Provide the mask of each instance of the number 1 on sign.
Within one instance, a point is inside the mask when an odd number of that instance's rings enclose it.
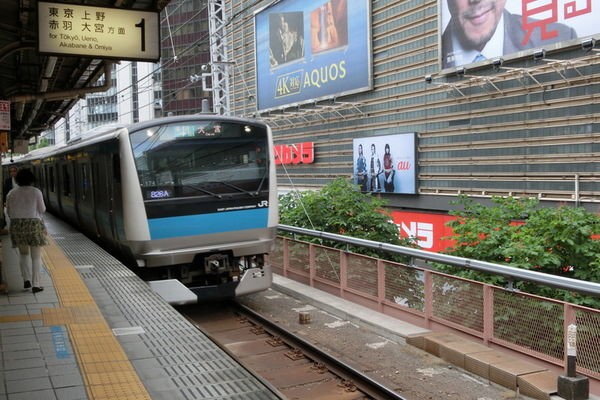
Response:
[[[135,25],[135,27],[139,27],[141,30],[141,51],[144,52],[145,50],[145,20],[143,17],[139,23]]]

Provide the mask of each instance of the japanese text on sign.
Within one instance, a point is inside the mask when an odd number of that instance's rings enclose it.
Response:
[[[11,126],[10,113],[10,102],[8,101],[0,101],[0,130],[10,130]]]
[[[157,61],[160,55],[159,44],[159,14],[155,12],[149,12],[68,4],[39,2],[38,19],[40,52],[72,54],[95,57]]]
[[[546,40],[557,37],[558,33],[556,30],[548,30],[548,24],[559,22],[559,0],[550,0],[542,3],[538,0],[522,0],[522,24],[526,34],[521,44],[527,44],[531,36],[536,28],[540,28],[542,40]],[[578,2],[574,0],[570,0],[563,3],[564,19],[566,20],[592,12],[592,0],[584,0],[585,6],[578,6]]]
[[[600,15],[599,2],[590,0],[522,0],[498,1],[488,8],[485,18],[481,17],[476,24],[474,19],[463,18],[464,15],[479,15],[483,2],[448,0],[440,0],[440,65],[443,72],[454,72],[454,67],[489,64],[494,60],[501,58],[505,61],[528,56],[541,49],[551,52],[579,44],[600,34],[600,28],[597,22]]]

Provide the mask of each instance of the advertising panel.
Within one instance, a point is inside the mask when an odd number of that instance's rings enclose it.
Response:
[[[573,45],[600,32],[597,22],[600,17],[600,6],[591,0],[485,0],[475,2],[460,0],[440,0],[440,61],[442,70],[478,63],[501,57],[505,59],[517,58],[532,54],[536,50],[552,50]]]
[[[7,130],[7,131],[11,129],[11,112],[10,101],[0,100],[0,130]]]
[[[331,0],[284,0],[275,3],[255,13],[256,72],[257,92],[257,108],[262,111],[317,101],[323,99],[372,89],[371,32],[370,1],[364,0]]]
[[[416,133],[406,133],[401,134],[362,138],[353,140],[354,182],[360,186],[362,191],[407,194],[416,194]]]
[[[454,242],[447,238],[453,235],[453,231],[450,227],[446,226],[447,223],[456,219],[456,217],[445,214],[417,212],[403,211],[391,211],[392,220],[399,228],[401,237],[407,238],[412,237],[416,238],[417,242],[421,249],[436,252],[444,251],[453,246]]]

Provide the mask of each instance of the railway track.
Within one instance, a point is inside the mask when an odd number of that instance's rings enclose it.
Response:
[[[270,321],[246,307],[235,303],[219,303],[185,308],[180,311],[218,345],[238,360],[243,365],[276,390],[285,399],[329,399],[344,400],[367,399],[384,399],[403,400],[404,398],[392,390],[380,384],[353,367],[326,353],[310,343]]]

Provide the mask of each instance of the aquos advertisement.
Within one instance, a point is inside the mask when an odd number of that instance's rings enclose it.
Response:
[[[354,183],[360,186],[362,192],[376,192],[406,194],[416,194],[416,184],[417,163],[416,154],[416,133],[404,133],[400,134],[353,139],[353,153],[354,165],[353,169]]]
[[[282,0],[255,12],[256,73],[257,91],[257,108],[261,111],[265,111],[308,103],[337,96],[368,90],[372,88],[371,26],[370,0]]]
[[[483,0],[476,1],[457,0],[439,0],[440,19],[440,61],[442,70],[479,63],[483,63],[487,60],[518,58],[530,55],[537,51],[548,51],[571,46],[580,46],[585,39],[590,39],[599,34],[600,6],[598,0]]]

